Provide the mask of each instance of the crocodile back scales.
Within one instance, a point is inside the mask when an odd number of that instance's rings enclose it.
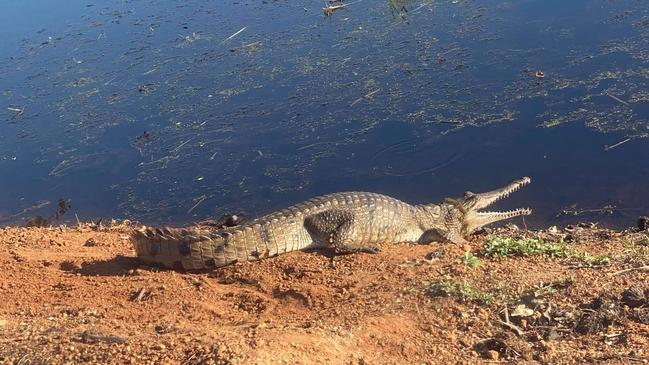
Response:
[[[317,197],[256,219],[240,226],[218,229],[212,227],[174,228],[147,228],[134,231],[132,238],[138,258],[145,262],[170,268],[193,270],[217,268],[237,262],[254,261],[288,252],[308,248],[327,247],[327,236],[321,233],[327,230],[315,232],[305,225],[305,219],[323,212],[333,210],[340,210],[350,213],[354,218],[352,234],[355,241],[370,244],[380,244],[384,243],[416,240],[419,231],[414,218],[416,207],[385,195],[363,192],[344,192]]]

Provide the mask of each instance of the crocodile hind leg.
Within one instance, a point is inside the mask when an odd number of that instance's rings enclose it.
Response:
[[[380,250],[378,246],[366,242],[362,242],[356,237],[354,228],[355,221],[353,213],[349,211],[340,209],[332,209],[307,217],[304,222],[306,230],[312,235],[316,241],[323,242],[334,248],[337,253],[352,253],[359,252],[376,253]]]

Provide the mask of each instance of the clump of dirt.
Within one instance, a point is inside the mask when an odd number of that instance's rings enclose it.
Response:
[[[127,221],[71,227],[0,228],[0,363],[41,364],[49,363],[262,364],[290,363],[311,364],[471,364],[489,361],[549,363],[604,362],[614,364],[649,361],[649,290],[646,266],[649,262],[649,236],[641,230],[613,231],[586,224],[531,232],[513,227],[485,231],[468,245],[436,244],[431,245],[403,244],[385,245],[380,253],[332,256],[326,252],[295,252],[255,262],[239,264],[206,273],[179,272],[143,266],[137,261],[129,236],[133,228]],[[495,240],[520,247],[542,240],[545,250],[531,250],[524,255],[482,256],[486,246]],[[550,255],[557,246],[569,255]]]
[[[620,300],[622,304],[628,308],[626,312],[628,317],[640,323],[649,324],[649,286],[642,287],[640,286],[634,286],[624,291]]]
[[[614,299],[605,297],[599,297],[585,305],[581,306],[582,313],[575,327],[575,331],[580,334],[592,334],[600,332],[607,329],[616,322],[620,320],[619,307]]]

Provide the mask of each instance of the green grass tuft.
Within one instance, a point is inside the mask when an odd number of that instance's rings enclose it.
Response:
[[[458,264],[462,264],[472,269],[474,269],[478,267],[482,264],[477,256],[475,256],[472,252],[468,251],[466,252],[465,252],[463,256],[456,261]]]
[[[453,297],[465,303],[470,302],[485,306],[492,304],[495,300],[494,295],[480,291],[467,282],[446,277],[434,282],[427,284],[427,291],[430,296],[444,296]]]

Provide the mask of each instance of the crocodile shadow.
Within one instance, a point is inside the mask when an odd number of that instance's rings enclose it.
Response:
[[[64,262],[60,265],[60,269],[63,271],[84,276],[122,276],[127,275],[135,269],[144,268],[141,264],[135,257],[131,257],[119,255],[109,259],[99,259],[91,261],[87,261],[83,262],[79,265],[71,265]]]

